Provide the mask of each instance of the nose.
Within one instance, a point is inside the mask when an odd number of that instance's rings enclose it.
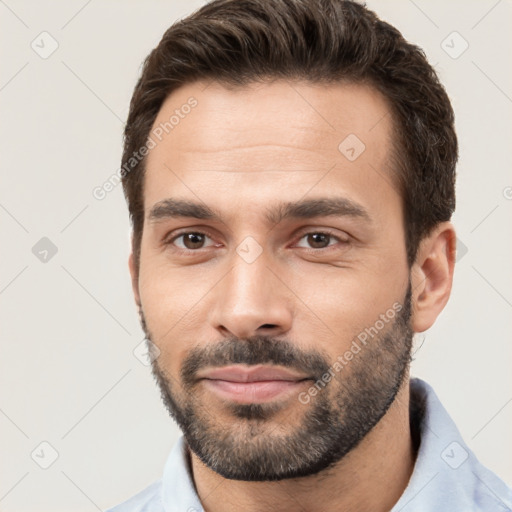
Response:
[[[267,335],[274,336],[283,335],[291,329],[293,316],[291,292],[268,265],[266,258],[262,255],[255,261],[248,263],[235,255],[232,268],[212,291],[213,306],[210,313],[211,325],[224,336],[233,335],[239,338],[246,338],[257,335]]]

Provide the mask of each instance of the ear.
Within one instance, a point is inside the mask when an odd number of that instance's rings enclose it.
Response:
[[[139,270],[136,266],[133,252],[132,248],[128,261],[131,278],[132,287],[135,303],[140,311],[141,305],[139,290],[138,278],[139,276]],[[133,248],[133,243],[132,246]]]
[[[420,242],[416,258],[411,270],[413,313],[412,318],[412,325],[414,332],[422,332],[431,327],[447,303],[451,292],[456,252],[456,237],[453,225],[449,222],[442,222],[432,232]]]

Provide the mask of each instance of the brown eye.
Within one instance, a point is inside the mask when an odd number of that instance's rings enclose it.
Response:
[[[313,248],[323,248],[328,246],[331,238],[331,236],[327,234],[321,233],[313,233],[306,236],[308,244]]]
[[[296,246],[308,249],[323,249],[328,247],[336,243],[336,241],[340,241],[338,238],[331,234],[322,232],[312,232],[303,235]]]
[[[175,238],[172,242],[178,247],[182,249],[186,249],[190,250],[199,249],[205,247],[205,241],[210,238],[203,233],[195,232],[189,232],[180,235]]]
[[[184,235],[184,245],[189,249],[197,249],[202,247],[204,243],[204,235],[203,235],[199,233],[189,233]]]

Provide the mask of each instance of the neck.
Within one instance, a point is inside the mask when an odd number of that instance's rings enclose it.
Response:
[[[298,509],[310,512],[371,510],[375,512],[388,512],[399,499],[406,487],[414,467],[415,451],[411,435],[409,420],[409,380],[407,377],[394,402],[381,420],[357,446],[332,468],[312,476],[275,482],[249,482],[225,479],[204,465],[194,453],[190,453],[190,461],[195,487],[205,512],[229,512],[243,510],[247,512],[261,512],[274,509],[278,502],[280,512],[294,512]]]

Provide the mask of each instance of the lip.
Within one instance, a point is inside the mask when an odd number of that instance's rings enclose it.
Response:
[[[295,373],[287,369],[276,366],[261,366],[245,367],[241,365],[235,365],[213,369],[198,373],[198,378],[202,379],[219,380],[237,383],[249,383],[265,381],[284,381],[295,382],[312,378],[309,376]]]
[[[221,380],[203,379],[202,381],[207,389],[222,399],[242,404],[260,403],[271,401],[277,399],[284,400],[298,394],[305,385],[309,385],[306,381],[302,380],[297,381],[281,380],[260,381],[246,382],[237,382]]]
[[[311,379],[311,377],[295,373],[289,370],[275,366],[266,366],[246,367],[239,365],[213,369],[199,373],[199,377],[207,389],[223,399],[238,403],[262,403],[278,398],[283,399],[299,392],[304,385],[304,382]]]

